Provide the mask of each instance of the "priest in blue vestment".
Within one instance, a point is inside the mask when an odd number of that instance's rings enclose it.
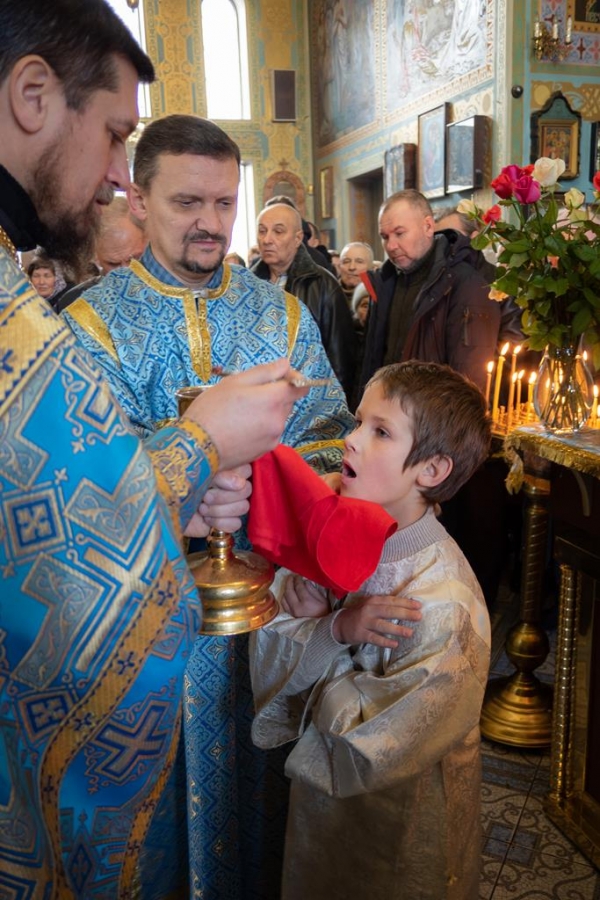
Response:
[[[308,392],[289,386],[290,366],[284,361],[222,383],[211,396],[197,399],[187,418],[176,421],[143,444],[134,433],[96,365],[19,269],[17,251],[44,245],[54,258],[68,261],[81,245],[116,187],[127,188],[129,180],[124,142],[137,123],[137,82],[154,78],[152,64],[104,0],[0,0],[3,35],[0,44],[0,896],[36,900],[110,900],[138,897],[153,900],[185,896],[187,877],[185,841],[173,828],[177,806],[176,786],[171,783],[179,740],[184,669],[202,620],[198,596],[181,550],[181,536],[196,514],[217,469],[233,468],[274,446],[294,402]]]
[[[342,390],[326,356],[316,324],[307,308],[296,298],[238,266],[224,263],[236,214],[240,159],[238,146],[215,124],[193,116],[172,115],[148,124],[136,147],[131,202],[134,214],[144,222],[149,244],[140,262],[112,272],[63,311],[67,322],[101,367],[138,434],[149,436],[177,414],[176,390],[185,386],[215,384],[227,373],[285,356],[303,376],[320,381],[294,408],[281,441],[297,450],[320,474],[340,468],[343,438],[354,426]],[[279,897],[281,861],[287,803],[287,787],[280,753],[258,751],[249,739],[253,708],[245,638],[202,637],[195,644],[185,672],[184,722],[191,892],[205,900],[275,900]]]

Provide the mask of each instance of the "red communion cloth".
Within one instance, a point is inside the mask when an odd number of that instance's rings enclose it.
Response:
[[[375,570],[379,562],[385,541],[397,530],[397,522],[376,503],[338,496],[291,447],[280,445],[253,463],[253,485],[248,526],[248,535],[256,551],[263,554],[267,559],[332,590],[338,598],[357,589]]]

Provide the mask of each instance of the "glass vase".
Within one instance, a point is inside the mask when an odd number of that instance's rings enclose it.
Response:
[[[547,430],[557,434],[566,434],[578,431],[586,422],[590,415],[593,399],[593,380],[590,372],[576,345],[557,347],[550,345],[546,348],[539,370],[534,390],[534,408],[541,422]]]

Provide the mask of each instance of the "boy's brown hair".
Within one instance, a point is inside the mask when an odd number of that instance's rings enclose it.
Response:
[[[453,460],[452,470],[446,479],[437,486],[422,491],[424,498],[431,503],[442,502],[451,498],[479,467],[488,456],[491,442],[491,426],[484,397],[475,384],[448,366],[434,363],[408,361],[387,366],[378,370],[366,387],[380,383],[385,399],[398,400],[403,412],[411,418],[413,439],[411,449],[405,461],[404,469],[437,456],[446,456]]]

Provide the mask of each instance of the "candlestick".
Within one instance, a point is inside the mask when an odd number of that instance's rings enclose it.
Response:
[[[557,41],[558,39],[558,23],[555,17],[553,15],[552,20],[552,39]]]
[[[527,421],[534,420],[535,416],[535,412],[534,408],[533,399],[534,386],[537,378],[537,372],[531,372],[528,383],[527,413]]]
[[[566,29],[565,36],[565,43],[569,45],[572,41],[572,16],[569,15],[567,19]]]
[[[486,406],[489,410],[490,393],[491,389],[491,379],[494,366],[494,361],[489,361],[486,367],[487,371],[485,395]]]
[[[505,360],[505,356],[508,351],[510,345],[507,341],[502,348],[499,355],[496,371],[492,409],[492,422],[496,422],[498,418],[498,409],[502,371]]]

